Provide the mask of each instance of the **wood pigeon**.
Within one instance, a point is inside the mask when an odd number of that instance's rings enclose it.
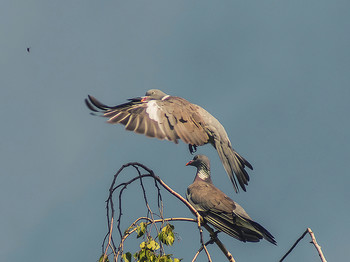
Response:
[[[187,167],[189,165],[197,167],[197,172],[194,181],[187,189],[186,197],[191,204],[208,223],[212,225],[218,230],[227,234],[243,242],[257,242],[264,238],[271,243],[276,245],[277,243],[272,235],[262,226],[256,222],[253,221],[241,206],[232,200],[220,190],[213,185],[210,175],[210,162],[207,156],[201,155],[196,155],[193,159],[186,164]]]
[[[245,185],[248,185],[249,176],[244,167],[253,169],[251,164],[234,150],[224,128],[217,119],[200,106],[193,104],[182,98],[168,95],[161,91],[156,89],[152,89],[147,91],[145,96],[129,99],[129,102],[115,106],[108,106],[103,104],[91,95],[85,100],[86,104],[90,110],[100,113],[104,117],[108,118],[108,123],[114,124],[119,123],[125,125],[125,129],[138,133],[143,134],[149,137],[155,137],[159,139],[164,139],[178,143],[178,138],[188,144],[191,152],[199,146],[209,143],[214,146],[233,185],[236,192],[238,192],[238,186],[234,174],[236,175],[238,182],[243,190],[246,191]]]

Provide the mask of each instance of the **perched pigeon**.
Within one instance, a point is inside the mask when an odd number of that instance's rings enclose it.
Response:
[[[113,124],[119,123],[125,125],[126,129],[137,133],[144,134],[149,137],[155,137],[159,139],[164,139],[178,143],[178,138],[188,144],[191,152],[197,147],[208,143],[212,144],[217,151],[225,169],[234,186],[235,191],[238,192],[238,186],[234,174],[235,174],[242,189],[246,191],[245,185],[248,185],[249,176],[244,167],[252,169],[252,165],[232,148],[231,143],[224,128],[218,120],[200,106],[193,104],[182,98],[168,95],[158,89],[153,89],[146,92],[146,96],[129,99],[129,102],[119,105],[110,107],[103,104],[90,95],[85,101],[89,109],[95,112],[102,113],[102,116],[109,118],[107,122]]]
[[[220,190],[213,185],[210,175],[210,161],[205,155],[197,155],[185,165],[191,165],[197,168],[196,176],[193,183],[187,189],[187,199],[206,221],[212,225],[218,230],[227,234],[243,242],[257,242],[264,238],[265,239],[273,244],[277,243],[272,235],[263,227],[259,224],[253,221],[241,206],[236,203],[232,200]]]

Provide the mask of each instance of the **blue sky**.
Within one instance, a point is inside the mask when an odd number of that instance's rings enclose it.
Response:
[[[98,1],[4,0],[0,5],[0,83],[1,89],[0,104],[1,124],[0,157],[1,161],[0,192],[1,223],[0,256],[4,261],[96,261],[101,254],[101,243],[106,232],[105,202],[114,173],[126,162],[138,161],[152,169],[168,184],[183,195],[194,177],[195,169],[184,166],[192,157],[183,143],[176,145],[124,131],[123,127],[105,124],[103,119],[91,116],[82,101],[89,93],[107,104],[113,105],[125,102],[127,98],[142,96],[148,89],[157,88],[169,94],[180,96],[205,108],[220,120],[225,127],[235,149],[252,163],[251,181],[246,193],[235,194],[215,151],[210,145],[197,150],[211,159],[214,184],[244,207],[250,216],[265,227],[277,238],[277,248],[266,241],[259,243],[242,243],[224,235],[219,236],[237,261],[278,261],[307,227],[311,227],[328,261],[345,261],[348,257],[349,215],[349,185],[350,81],[350,22],[349,1]],[[169,252],[189,262],[199,246],[196,226],[178,223],[174,225],[180,239]],[[307,237],[286,261],[320,261]],[[135,208],[140,201],[139,188],[131,186],[127,201],[131,207],[127,217],[142,216],[144,212]],[[169,207],[165,211],[166,216],[191,216],[189,211],[170,197],[165,197]],[[215,261],[225,261],[215,245],[208,248]],[[131,240],[128,248],[135,252],[138,241]]]

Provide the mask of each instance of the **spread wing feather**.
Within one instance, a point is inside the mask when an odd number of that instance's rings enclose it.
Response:
[[[94,112],[102,113],[102,116],[108,118],[107,122],[113,124],[119,123],[125,125],[125,129],[151,137],[155,137],[159,139],[166,139],[178,143],[178,139],[182,139],[185,143],[199,146],[208,142],[209,138],[204,127],[204,122],[201,117],[192,105],[185,99],[177,97],[169,97],[164,100],[152,100],[152,108],[149,102],[143,102],[141,98],[132,98],[129,102],[119,105],[111,107],[102,103],[92,96],[85,100],[87,107]]]

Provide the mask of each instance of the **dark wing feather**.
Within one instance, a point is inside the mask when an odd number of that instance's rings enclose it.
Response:
[[[277,245],[277,243],[273,235],[262,226],[258,223],[253,221],[250,221],[251,223],[254,227],[255,228],[260,232],[261,232],[266,240],[275,245]]]
[[[237,225],[232,222],[233,220],[229,221],[214,213],[210,213],[206,215],[205,214],[205,219],[211,224],[218,230],[227,234],[241,241],[246,242],[259,242],[263,237],[262,235],[256,232]]]
[[[241,206],[236,203],[228,197],[211,183],[197,181],[188,187],[187,196],[190,202],[203,217],[207,221],[211,224],[218,230],[223,232],[235,238],[245,242],[257,242],[264,238],[275,245],[276,243],[273,236],[264,228],[259,224],[253,221]]]

